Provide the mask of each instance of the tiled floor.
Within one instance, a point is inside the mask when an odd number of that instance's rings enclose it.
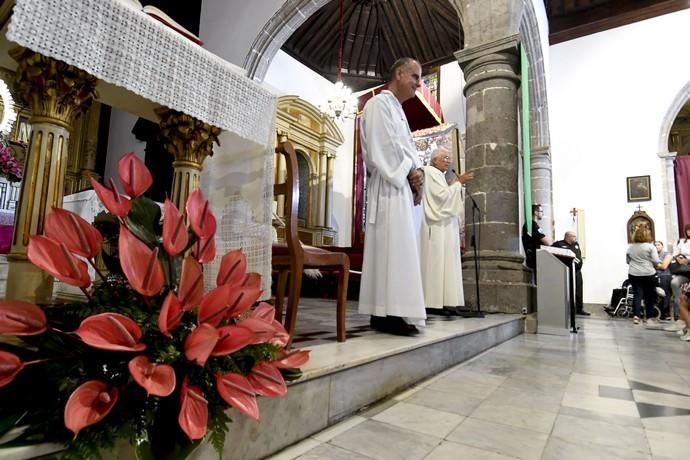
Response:
[[[573,336],[522,335],[435,377],[271,457],[277,460],[298,459],[559,459],[687,459],[690,455],[690,343],[681,342],[674,333],[646,329],[627,320],[583,319],[580,334]]]

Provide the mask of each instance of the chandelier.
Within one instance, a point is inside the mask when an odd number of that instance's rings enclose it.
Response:
[[[344,0],[340,0],[339,46],[338,53],[338,67],[337,80],[329,92],[325,103],[320,107],[323,113],[330,118],[337,121],[354,118],[357,111],[357,107],[350,88],[343,83],[341,79],[344,32],[343,24],[344,8]]]

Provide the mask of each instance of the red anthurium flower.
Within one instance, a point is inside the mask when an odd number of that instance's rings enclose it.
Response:
[[[91,281],[86,263],[73,256],[65,245],[45,236],[33,235],[29,237],[29,244],[27,252],[28,259],[35,265],[48,273],[54,277],[70,285],[82,288],[88,287],[91,283]]]
[[[199,387],[190,385],[187,376],[182,383],[181,396],[181,408],[178,418],[178,422],[181,428],[192,441],[203,438],[207,432],[208,414],[208,403]]]
[[[216,220],[211,210],[208,202],[204,197],[201,191],[198,188],[189,194],[186,205],[186,211],[192,231],[201,239],[208,239],[214,235],[216,231]]]
[[[164,248],[168,254],[174,256],[180,253],[187,247],[188,241],[188,235],[183,216],[174,204],[170,200],[166,198],[164,205],[164,210],[163,231],[162,236]]]
[[[129,362],[128,367],[131,375],[134,380],[146,390],[148,394],[163,397],[169,396],[174,391],[176,383],[176,378],[174,368],[165,364],[152,364],[146,356],[141,355],[134,358]]]
[[[255,335],[254,344],[266,343],[274,337],[278,331],[276,329],[272,324],[261,319],[251,317],[239,322],[237,326],[246,328],[252,331]]]
[[[76,435],[84,428],[94,424],[101,420],[111,411],[118,399],[118,390],[114,387],[109,388],[107,384],[101,381],[95,380],[90,380],[80,385],[70,396],[65,407],[64,416],[64,422],[66,427]]]
[[[265,302],[261,302],[251,313],[249,317],[261,319],[265,321],[271,323],[275,316],[275,307]]]
[[[276,321],[272,324],[280,326],[280,330],[269,340],[269,343],[281,347],[286,347],[290,340],[290,337],[286,330],[281,326],[283,325]]]
[[[102,237],[99,231],[84,219],[76,214],[61,208],[53,208],[51,212],[47,215],[45,222],[45,235],[64,244],[72,253],[89,258],[93,258],[97,256],[100,250],[102,243]]]
[[[187,337],[184,344],[185,354],[188,360],[194,362],[200,366],[204,366],[207,360],[216,346],[220,337],[217,329],[209,323],[203,323],[194,329]]]
[[[20,336],[41,334],[47,330],[47,319],[43,310],[39,307],[31,303],[22,301],[0,301],[0,334],[8,334]]]
[[[217,327],[224,318],[228,310],[228,305],[232,292],[234,288],[229,285],[222,285],[207,293],[202,299],[198,310],[197,319],[199,324],[208,323]]]
[[[279,370],[274,366],[269,363],[263,362],[256,363],[248,376],[248,380],[257,394],[268,397],[279,397],[285,395],[287,391],[287,387],[283,377]]]
[[[222,356],[227,355],[243,348],[248,345],[252,344],[255,338],[254,333],[249,329],[237,326],[226,326],[218,329],[219,339],[215,347],[211,353],[212,356]]]
[[[183,260],[178,291],[178,296],[182,305],[184,310],[188,311],[199,304],[202,300],[204,294],[203,290],[204,286],[203,274],[201,265],[190,255]]]
[[[126,217],[131,208],[131,201],[118,193],[114,183],[110,178],[110,187],[107,187],[101,184],[93,178],[91,178],[91,183],[94,190],[100,200],[109,212],[119,217]]]
[[[118,244],[120,261],[122,269],[132,287],[138,292],[145,296],[153,296],[159,293],[163,286],[164,282],[164,276],[162,268],[158,259],[158,248],[151,250],[148,246],[133,235],[125,226],[121,225]]]
[[[118,162],[118,174],[124,190],[130,197],[135,198],[141,195],[150,187],[153,182],[151,174],[143,161],[132,152],[127,152]]]
[[[214,260],[216,256],[216,247],[214,235],[207,239],[200,239],[193,245],[193,249],[192,253],[195,258],[202,264],[210,262]]]
[[[241,249],[230,251],[222,257],[217,279],[217,285],[229,284],[234,285],[239,284],[244,280],[247,268],[247,261],[245,255]]]
[[[159,330],[165,335],[169,337],[173,337],[170,332],[178,326],[181,320],[183,312],[182,305],[175,294],[171,290],[164,301],[159,314],[158,323]]]
[[[296,350],[288,353],[282,358],[278,360],[272,362],[273,366],[277,368],[299,368],[308,362],[310,350]]]
[[[145,349],[146,345],[138,342],[143,334],[140,328],[132,319],[120,314],[107,312],[91,316],[82,321],[79,327],[75,332],[85,343],[95,348],[113,351],[141,351]]]
[[[232,288],[228,300],[228,310],[226,314],[226,318],[234,318],[249,310],[259,297],[262,291],[260,288],[242,287],[237,286]]]
[[[246,274],[241,284],[244,287],[248,287],[261,288],[261,275],[257,273],[252,272]]]
[[[254,420],[259,421],[260,414],[254,390],[247,378],[239,374],[234,373],[216,374],[216,383],[218,393],[224,401],[241,412]]]
[[[16,355],[8,352],[0,351],[0,388],[12,382],[18,373],[23,369],[24,365]]]

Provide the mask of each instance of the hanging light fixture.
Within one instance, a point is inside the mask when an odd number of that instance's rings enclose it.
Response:
[[[327,98],[326,102],[320,109],[329,117],[337,121],[352,118],[356,115],[356,104],[353,98],[351,89],[342,82],[342,59],[343,53],[344,31],[343,20],[344,22],[344,0],[340,0],[339,46],[338,53],[338,68],[337,79]]]

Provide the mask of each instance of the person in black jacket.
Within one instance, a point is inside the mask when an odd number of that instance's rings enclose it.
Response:
[[[521,238],[524,251],[525,249],[525,262],[527,266],[533,270],[536,283],[536,251],[543,245],[547,246],[550,245],[550,238],[545,235],[539,226],[538,222],[543,218],[544,212],[541,204],[532,204],[532,231],[530,236],[527,231],[527,223],[523,225]]]
[[[564,236],[564,239],[554,243],[553,246],[559,248],[568,249],[575,253],[576,257],[575,264],[575,276],[576,280],[575,293],[575,299],[576,311],[578,315],[590,316],[590,313],[583,311],[583,280],[581,270],[583,264],[580,246],[579,246],[576,233],[572,231],[567,231]]]

